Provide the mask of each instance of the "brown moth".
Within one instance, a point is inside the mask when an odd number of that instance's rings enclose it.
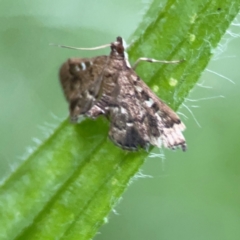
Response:
[[[180,61],[168,62],[145,58],[140,58],[132,69],[128,61],[123,42],[122,37],[117,37],[116,41],[103,47],[110,46],[111,51],[109,56],[99,56],[92,58],[70,58],[60,67],[60,80],[66,99],[69,104],[70,117],[71,121],[76,122],[80,116],[84,115],[90,118],[94,119],[101,115],[106,115],[110,122],[109,138],[118,146],[127,150],[137,150],[139,147],[146,148],[150,145],[160,147],[163,145],[168,148],[172,148],[181,147],[184,152],[186,149],[186,143],[182,131],[186,128],[176,113],[154,94],[151,90],[139,77],[134,70],[139,61],[143,60],[151,62],[176,63]]]

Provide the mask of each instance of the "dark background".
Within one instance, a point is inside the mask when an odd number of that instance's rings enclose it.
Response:
[[[179,112],[185,114],[188,118],[181,116],[187,127],[185,134],[188,145],[188,152],[161,150],[157,149],[146,162],[142,168],[142,178],[134,181],[116,208],[116,212],[110,214],[109,223],[100,229],[96,240],[110,239],[119,240],[125,239],[198,240],[240,239],[240,150],[239,137],[240,129],[239,84],[240,48],[239,29],[240,18],[237,18],[217,48],[207,69],[218,74],[205,71],[195,87]],[[109,50],[104,50],[93,52],[80,52],[52,47],[47,44],[54,43],[83,47],[95,46],[111,42],[120,34],[127,40],[138,25],[149,3],[137,1],[113,1],[109,0],[99,1],[94,0],[86,1],[42,1],[38,0],[12,1],[3,0],[0,9],[0,70],[1,74],[0,85],[0,179],[4,180],[21,162],[22,157],[32,151],[39,141],[43,140],[67,115],[67,107],[58,83],[57,72],[61,63],[71,56],[93,56],[101,54],[107,54]],[[235,84],[220,76],[220,74],[232,80]],[[186,108],[187,106],[194,114],[194,118]],[[165,157],[161,157],[164,151]]]

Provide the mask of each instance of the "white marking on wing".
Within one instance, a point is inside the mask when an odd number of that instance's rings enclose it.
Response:
[[[138,92],[142,92],[143,89],[139,86],[135,86],[135,87]]]
[[[121,107],[120,110],[122,114],[127,114],[128,112],[127,113],[126,109]]]
[[[81,70],[78,65],[75,65],[75,69],[76,71],[80,71]]]
[[[149,107],[150,108],[153,104],[154,102],[152,98],[148,98],[150,99],[145,101],[145,102],[148,108]]]
[[[85,63],[81,62],[82,69],[83,71],[86,70],[86,66]]]

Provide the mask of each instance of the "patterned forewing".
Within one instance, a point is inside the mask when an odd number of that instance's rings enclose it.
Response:
[[[129,79],[129,75],[127,71],[121,71],[118,76],[119,94],[115,98],[115,105],[110,108],[110,117],[111,125],[109,133],[110,138],[116,144],[120,146],[125,149],[133,150],[139,147],[147,147],[150,143],[148,124],[145,109],[142,104],[141,100],[136,94],[134,87]]]
[[[150,139],[151,144],[160,147],[162,143],[167,148],[173,148],[180,146],[184,150],[186,150],[186,144],[185,139],[182,133],[185,127],[176,113],[161,100],[154,94],[151,90],[136,74],[132,74],[131,80],[134,87],[136,89],[136,93],[141,100],[142,98],[142,104],[144,107],[148,116]]]
[[[103,71],[107,64],[109,57],[107,56],[99,56],[101,57],[90,58],[92,59],[84,58],[72,58],[68,60],[64,63],[60,69],[60,81],[66,98],[69,103],[70,117],[72,121],[77,121],[79,116],[86,113],[94,104],[96,100],[99,96],[103,77]]]

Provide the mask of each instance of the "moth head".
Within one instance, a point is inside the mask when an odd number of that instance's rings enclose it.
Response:
[[[124,45],[125,41],[121,38],[123,37],[117,37],[115,42],[111,43],[111,56],[119,56],[124,57],[125,49]]]

